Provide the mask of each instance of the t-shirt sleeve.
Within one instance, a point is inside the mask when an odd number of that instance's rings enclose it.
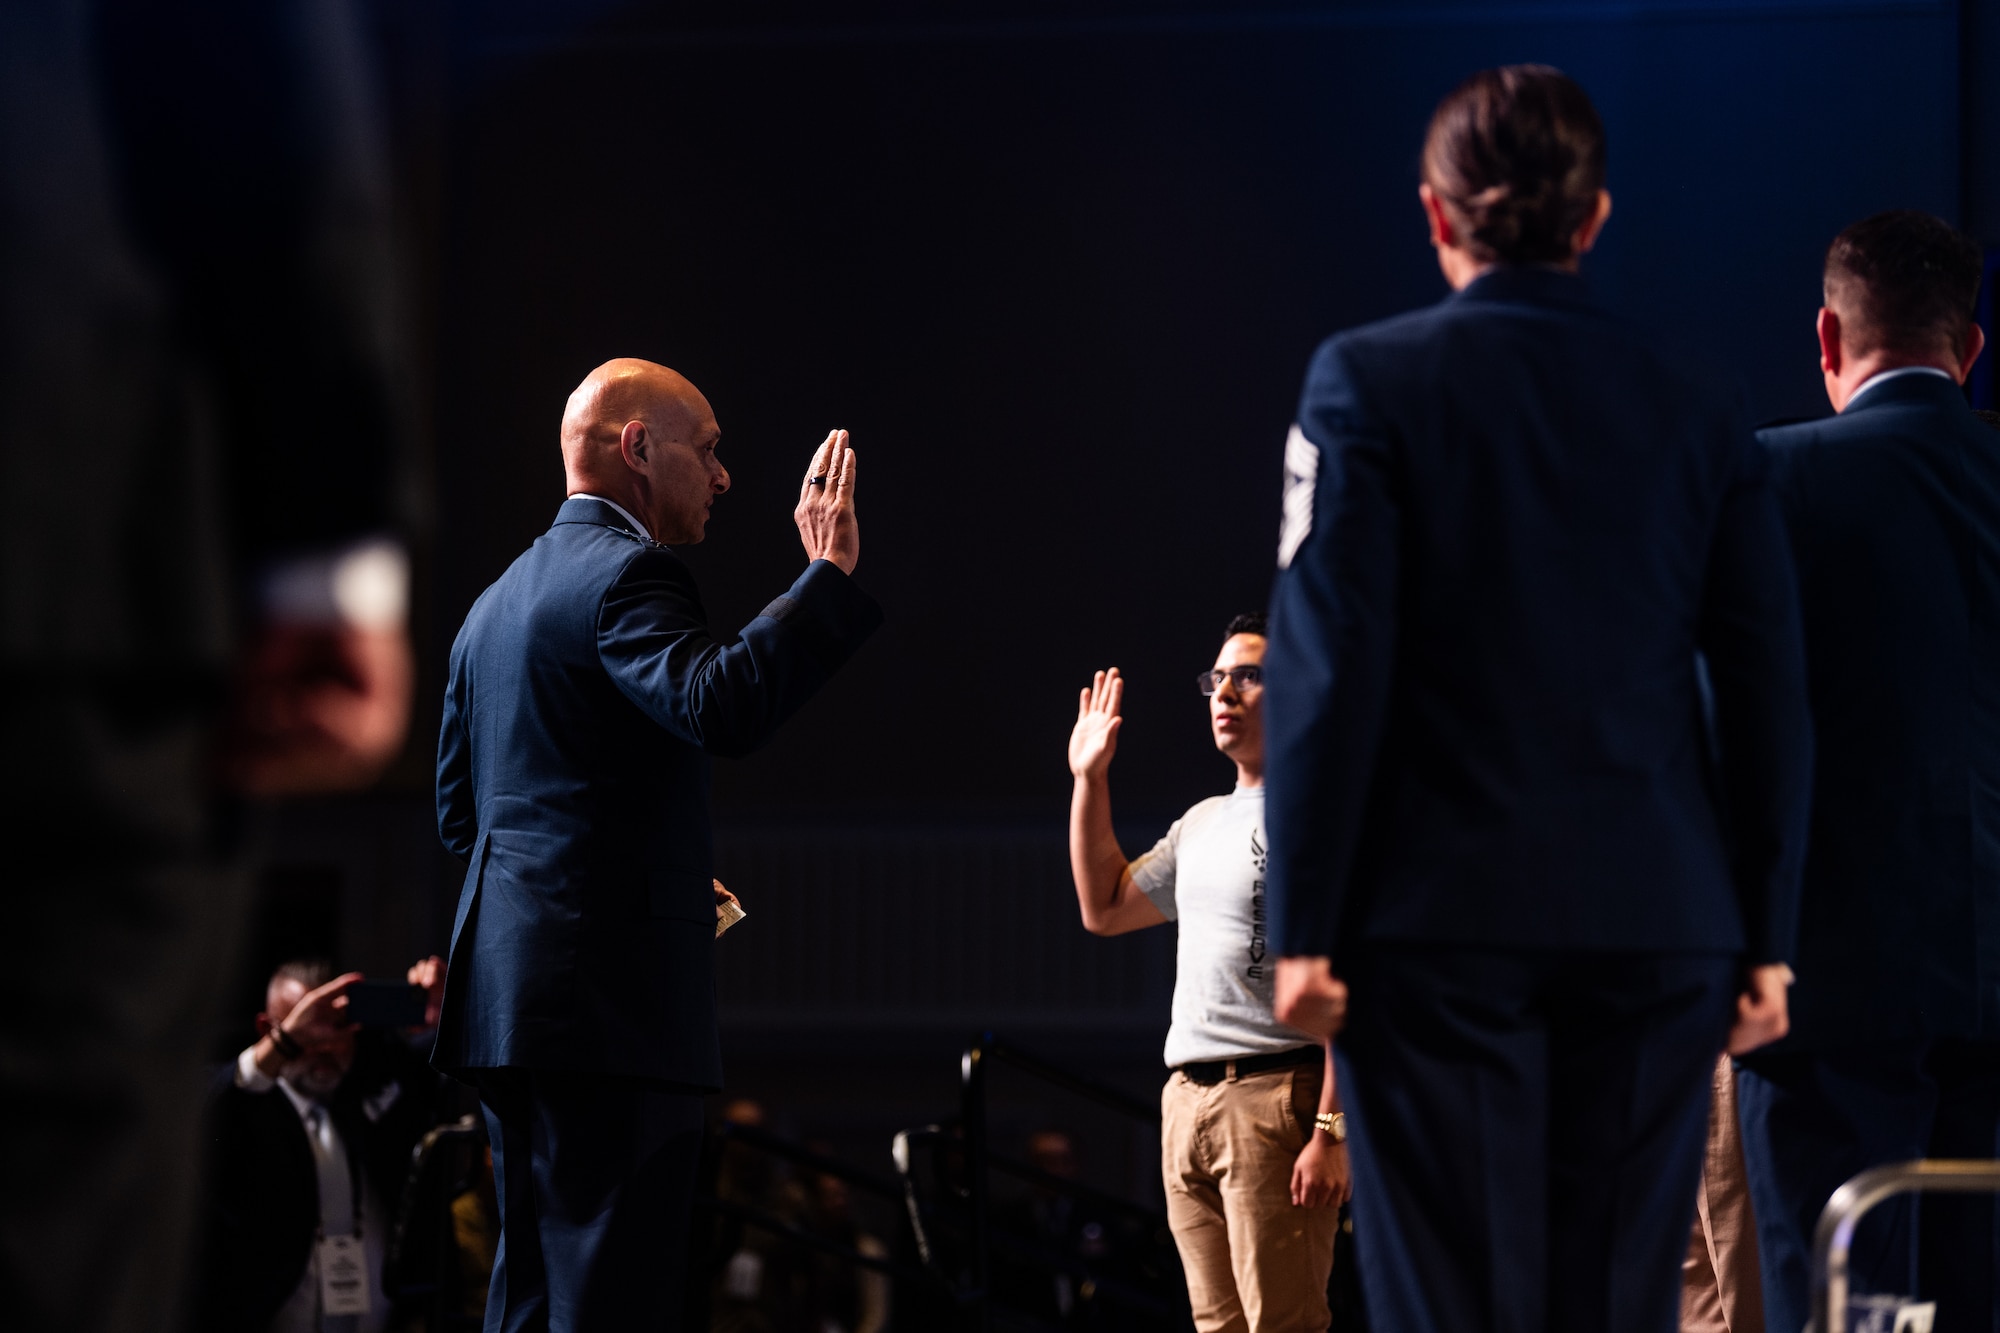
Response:
[[[1183,821],[1177,819],[1153,848],[1130,863],[1129,870],[1133,883],[1145,894],[1169,922],[1178,919],[1175,893],[1178,843]]]

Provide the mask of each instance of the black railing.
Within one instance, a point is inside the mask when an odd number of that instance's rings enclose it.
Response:
[[[1174,1281],[1153,1286],[1111,1274],[1074,1256],[995,1229],[991,1178],[996,1171],[1027,1182],[1046,1193],[1084,1202],[1139,1223],[1153,1237],[1167,1236],[1167,1221],[1162,1213],[992,1151],[988,1108],[990,1071],[1001,1064],[1140,1123],[1157,1128],[1161,1119],[1158,1106],[1063,1068],[984,1033],[965,1051],[961,1063],[962,1196],[965,1204],[963,1222],[968,1241],[964,1278],[957,1286],[966,1329],[982,1333],[991,1327],[996,1298],[994,1263],[996,1244],[1013,1258],[1071,1279],[1083,1299],[1102,1300],[1166,1321],[1163,1326],[1188,1326],[1190,1317],[1174,1256]],[[920,1142],[942,1145],[947,1133],[936,1126],[898,1136],[898,1164],[905,1174],[907,1199],[923,1252],[930,1261],[939,1249],[926,1227],[937,1215],[920,1208],[912,1182],[912,1148]],[[940,1199],[949,1198],[953,1190],[934,1190]]]
[[[725,1196],[720,1178],[725,1153],[732,1144],[777,1158],[816,1175],[836,1179],[858,1192],[900,1204],[905,1193],[902,1183],[826,1155],[755,1126],[727,1123],[716,1128],[706,1149],[697,1201],[697,1225],[706,1241],[698,1247],[684,1320],[690,1329],[707,1329],[711,1318],[712,1289],[730,1255],[731,1243],[716,1244],[715,1218],[724,1218],[853,1267],[883,1274],[896,1284],[897,1305],[921,1290],[950,1299],[951,1295],[928,1265],[913,1264],[892,1254],[872,1254],[854,1245],[816,1231],[755,1202]]]
[[[483,1321],[462,1311],[465,1289],[459,1273],[460,1258],[451,1208],[458,1176],[474,1173],[443,1170],[440,1153],[458,1145],[484,1144],[487,1135],[477,1116],[469,1114],[429,1130],[414,1148],[390,1237],[384,1267],[393,1280],[385,1284],[399,1303],[414,1306],[419,1300],[430,1306],[426,1328],[432,1333],[477,1329]],[[427,1259],[428,1273],[414,1273]]]
[[[1147,1329],[1186,1329],[1191,1321],[1164,1217],[1158,1210],[992,1150],[988,1118],[988,1074],[999,1063],[1141,1124],[1158,1127],[1157,1107],[983,1034],[962,1055],[960,1122],[906,1131],[895,1136],[896,1176],[879,1175],[750,1125],[724,1124],[711,1135],[697,1194],[698,1238],[683,1321],[693,1330],[709,1326],[712,1290],[733,1250],[717,1219],[763,1233],[856,1270],[880,1273],[893,1284],[896,1328],[989,1330],[1002,1311],[1007,1330],[1057,1330],[1055,1325],[1021,1307],[1018,1293],[995,1281],[996,1255],[1018,1288],[1022,1276],[1064,1280],[1077,1299],[1121,1312]],[[484,1143],[484,1127],[470,1115],[431,1130],[414,1149],[388,1246],[390,1289],[403,1309],[423,1310],[431,1333],[476,1327],[478,1320],[466,1312],[450,1203],[481,1163],[449,1153]],[[723,1157],[732,1146],[778,1159],[815,1176],[837,1179],[854,1192],[887,1201],[906,1211],[910,1232],[892,1252],[869,1251],[746,1197],[727,1197],[720,1188]],[[998,1174],[1023,1182],[1044,1199],[1065,1199],[1125,1237],[1140,1237],[1124,1252],[1160,1251],[1140,1263],[1095,1262],[1030,1227],[995,1228],[992,1176]]]
[[[962,1330],[988,1328],[996,1311],[1005,1311],[1006,1328],[1056,1331],[1058,1326],[1021,1308],[993,1273],[993,1259],[1005,1259],[1019,1271],[1067,1279],[1076,1299],[1146,1318],[1147,1329],[1182,1329],[1190,1319],[1178,1280],[1169,1286],[1131,1281],[1055,1245],[1001,1228],[988,1228],[989,1261],[987,1282],[975,1283],[970,1255],[972,1209],[965,1177],[965,1137],[959,1124],[946,1125],[930,1125],[900,1132],[895,1139],[896,1158],[906,1177],[906,1203],[920,1258],[936,1289],[948,1294],[954,1314],[950,1326]],[[988,1169],[1014,1174],[1052,1195],[1062,1195],[1138,1221],[1159,1246],[1167,1246],[1164,1218],[1156,1211],[1022,1163],[988,1154]],[[927,1157],[932,1164],[928,1182],[922,1164]]]
[[[799,1165],[818,1175],[831,1177],[869,1194],[899,1203],[904,1195],[901,1183],[827,1156],[753,1126],[724,1123],[714,1132],[712,1161],[719,1164],[722,1148],[730,1142],[740,1143]],[[711,1210],[861,1267],[873,1269],[907,1281],[928,1282],[931,1276],[924,1270],[884,1256],[870,1255],[850,1245],[816,1234],[770,1211],[716,1195],[712,1173],[700,1203]]]

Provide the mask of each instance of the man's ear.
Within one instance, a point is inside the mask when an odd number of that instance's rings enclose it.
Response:
[[[1831,308],[1823,306],[1818,311],[1816,326],[1821,352],[1821,370],[1830,375],[1840,375],[1843,363],[1842,330],[1839,316]]]
[[[1421,183],[1419,187],[1420,201],[1427,218],[1430,244],[1437,248],[1448,248],[1457,244],[1450,219],[1441,200],[1427,183]]]
[[[275,1026],[267,1013],[261,1012],[256,1015],[255,1022],[256,1031],[260,1039],[272,1031]]]
[[[1579,256],[1592,249],[1612,211],[1612,198],[1608,190],[1599,189],[1591,214],[1577,231],[1574,241],[1574,252]]]
[[[1973,365],[1985,347],[1985,333],[1980,325],[1973,323],[1968,328],[1964,350],[1959,359],[1957,379],[1961,384],[1965,381]]]
[[[644,471],[650,442],[645,422],[635,419],[627,422],[622,430],[619,443],[621,456],[628,467],[635,471]]]

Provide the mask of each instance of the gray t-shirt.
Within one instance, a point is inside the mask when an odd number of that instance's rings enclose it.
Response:
[[[1292,1049],[1312,1043],[1309,1036],[1278,1022],[1272,1014],[1274,959],[1268,952],[1264,872],[1268,860],[1262,829],[1263,789],[1238,787],[1229,795],[1203,800],[1175,822],[1156,846],[1130,864],[1133,881],[1168,919],[1179,921],[1177,976],[1164,1061],[1170,1066]]]

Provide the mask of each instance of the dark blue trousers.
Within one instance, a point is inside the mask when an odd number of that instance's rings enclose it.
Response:
[[[1737,1084],[1746,1158],[1755,1214],[1769,1333],[1795,1333],[1809,1318],[1810,1247],[1820,1214],[1834,1189],[1865,1168],[1924,1157],[2000,1159],[2000,1043],[1916,1040],[1750,1057],[1742,1064]],[[1856,1231],[1850,1267],[1852,1291],[1917,1296],[1938,1302],[1936,1333],[2000,1333],[1999,1201],[1989,1195],[1933,1195],[1888,1201],[1870,1212]]]
[[[1370,945],[1345,967],[1351,994],[1349,1026],[1338,1042],[1342,1100],[1353,1124],[1355,1243],[1372,1327],[1404,1333],[1670,1333],[1678,1326],[1682,1260],[1693,1218],[1714,1060],[1724,1044],[1738,986],[1736,959],[1723,955],[1505,951],[1411,945]]]
[[[678,1331],[682,1324],[692,1208],[703,1134],[703,1094],[629,1078],[516,1069],[473,1070],[488,1124],[502,1233],[489,1292],[484,1333],[596,1333],[609,1330]]]

